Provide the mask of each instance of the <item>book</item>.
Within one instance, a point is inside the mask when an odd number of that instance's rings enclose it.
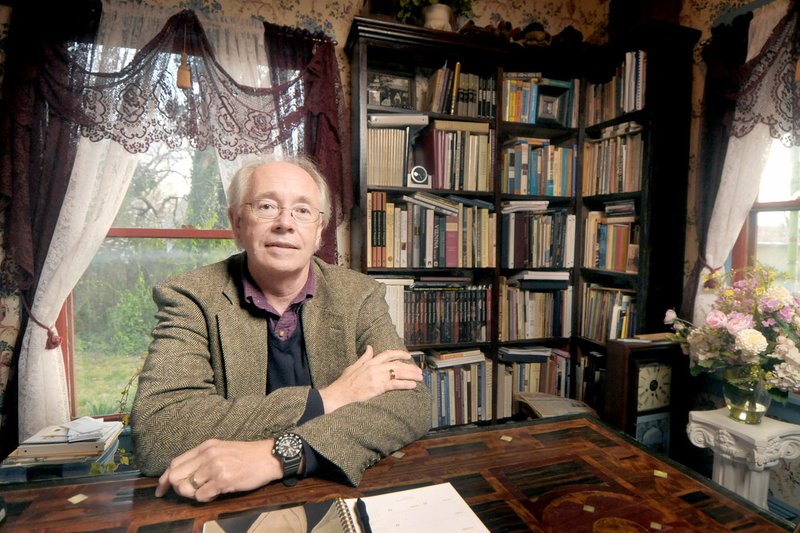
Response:
[[[246,512],[206,522],[203,527],[203,533],[263,533],[279,531],[286,533],[359,533],[393,531],[412,531],[416,533],[439,533],[443,531],[484,532],[489,531],[461,496],[449,482],[360,498],[337,498],[319,503],[312,503],[275,510]]]
[[[426,359],[429,365],[435,368],[444,368],[459,365],[475,363],[479,363],[485,360],[485,356],[483,352],[479,350],[473,350],[456,353],[447,354],[431,350]]]
[[[596,416],[595,410],[585,403],[581,401],[564,397],[544,393],[534,392],[519,392],[514,395],[515,401],[519,402],[532,411],[536,417],[543,418],[573,414],[586,413]]]
[[[69,431],[64,429],[64,425],[56,425],[45,427],[21,443],[13,454],[17,457],[44,457],[60,455],[66,457],[72,457],[82,455],[100,455],[117,440],[124,427],[122,422],[116,421],[103,422],[102,436],[93,440],[83,440],[68,442],[66,435]]]
[[[65,456],[59,455],[40,457],[20,457],[14,452],[0,463],[0,484],[9,483],[22,483],[47,479],[61,479],[79,477],[111,470],[115,471],[121,466],[115,463],[115,455],[118,449],[119,442],[117,438],[101,455],[71,455]]]
[[[421,113],[386,113],[384,114],[371,114],[368,118],[368,126],[375,127],[415,126],[420,127],[427,126],[429,122],[428,116]]]

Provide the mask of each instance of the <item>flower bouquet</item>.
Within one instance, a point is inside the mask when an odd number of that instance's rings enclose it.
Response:
[[[733,417],[749,423],[757,423],[766,410],[770,396],[784,401],[790,391],[800,391],[800,299],[778,282],[778,277],[775,271],[760,265],[752,268],[731,272],[724,276],[715,273],[704,284],[716,293],[716,298],[702,325],[698,326],[677,317],[674,310],[667,310],[664,322],[672,325],[673,331],[669,338],[682,344],[685,353],[689,354],[692,375],[725,368],[723,392],[727,386],[740,396],[743,390],[762,388],[769,394],[763,400],[747,399],[752,405],[733,407],[727,393],[726,401]],[[738,409],[759,411],[752,422],[748,413],[733,413]]]

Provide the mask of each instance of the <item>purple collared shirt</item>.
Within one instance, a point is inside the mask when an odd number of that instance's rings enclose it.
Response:
[[[299,312],[301,304],[315,295],[316,291],[316,279],[313,264],[309,268],[307,280],[303,287],[281,316],[269,303],[263,293],[256,285],[246,266],[244,268],[243,284],[245,300],[269,314],[269,326],[276,336],[282,339],[289,338],[294,332],[297,327],[299,319]]]

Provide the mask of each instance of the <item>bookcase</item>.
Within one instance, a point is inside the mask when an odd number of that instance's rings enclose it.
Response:
[[[683,281],[691,102],[692,49],[700,34],[697,30],[661,22],[651,22],[628,33],[624,39],[599,51],[583,73],[585,82],[581,186],[576,192],[578,239],[576,278],[577,327],[572,346],[576,364],[576,388],[596,391],[584,399],[598,407],[599,412],[613,418],[620,408],[604,402],[610,387],[602,382],[606,367],[617,365],[608,358],[619,357],[619,350],[609,354],[605,344],[616,339],[665,330],[662,320],[667,309],[680,307]]]
[[[356,194],[351,236],[353,266],[385,283],[392,316],[409,349],[423,362],[435,361],[426,378],[437,400],[432,417],[433,426],[494,421],[512,416],[511,394],[526,387],[579,398],[587,390],[600,399],[602,384],[588,384],[583,374],[588,354],[595,354],[598,369],[604,365],[606,337],[589,335],[584,316],[590,292],[622,290],[637,307],[625,321],[630,333],[654,328],[656,317],[680,299],[683,261],[692,42],[698,36],[686,28],[658,26],[658,36],[646,30],[614,45],[529,48],[380,20],[355,17],[345,48],[351,62],[351,117],[352,165]],[[639,74],[648,78],[637,109],[617,115],[603,106],[611,97],[598,88],[611,80],[619,65],[636,49],[647,52]],[[612,146],[623,145],[641,159],[624,188],[590,189],[586,180],[587,160],[601,161]],[[615,242],[636,240],[630,254],[613,262],[585,266],[594,253],[586,223],[601,212],[607,225],[606,205],[612,205]],[[631,262],[635,271],[620,271],[621,265]],[[596,185],[602,182],[598,176],[588,177]],[[589,108],[599,120],[588,120]]]

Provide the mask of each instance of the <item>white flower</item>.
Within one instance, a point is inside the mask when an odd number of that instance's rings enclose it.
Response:
[[[800,352],[793,341],[787,337],[782,335],[777,338],[775,349],[775,355],[784,361],[800,369]]]
[[[735,338],[735,349],[741,353],[744,362],[749,362],[758,363],[758,356],[766,350],[768,345],[767,341],[763,334],[759,331],[754,329],[748,328],[737,332]]]
[[[667,310],[667,311],[663,320],[663,323],[668,325],[673,323],[677,317],[677,313],[672,309]]]
[[[776,366],[769,374],[768,381],[772,386],[780,388],[784,390],[800,390],[800,366],[788,362],[784,362]]]
[[[773,285],[766,291],[764,297],[769,299],[773,299],[778,301],[785,306],[791,306],[794,302],[794,297],[790,291],[786,287],[782,285]]]

